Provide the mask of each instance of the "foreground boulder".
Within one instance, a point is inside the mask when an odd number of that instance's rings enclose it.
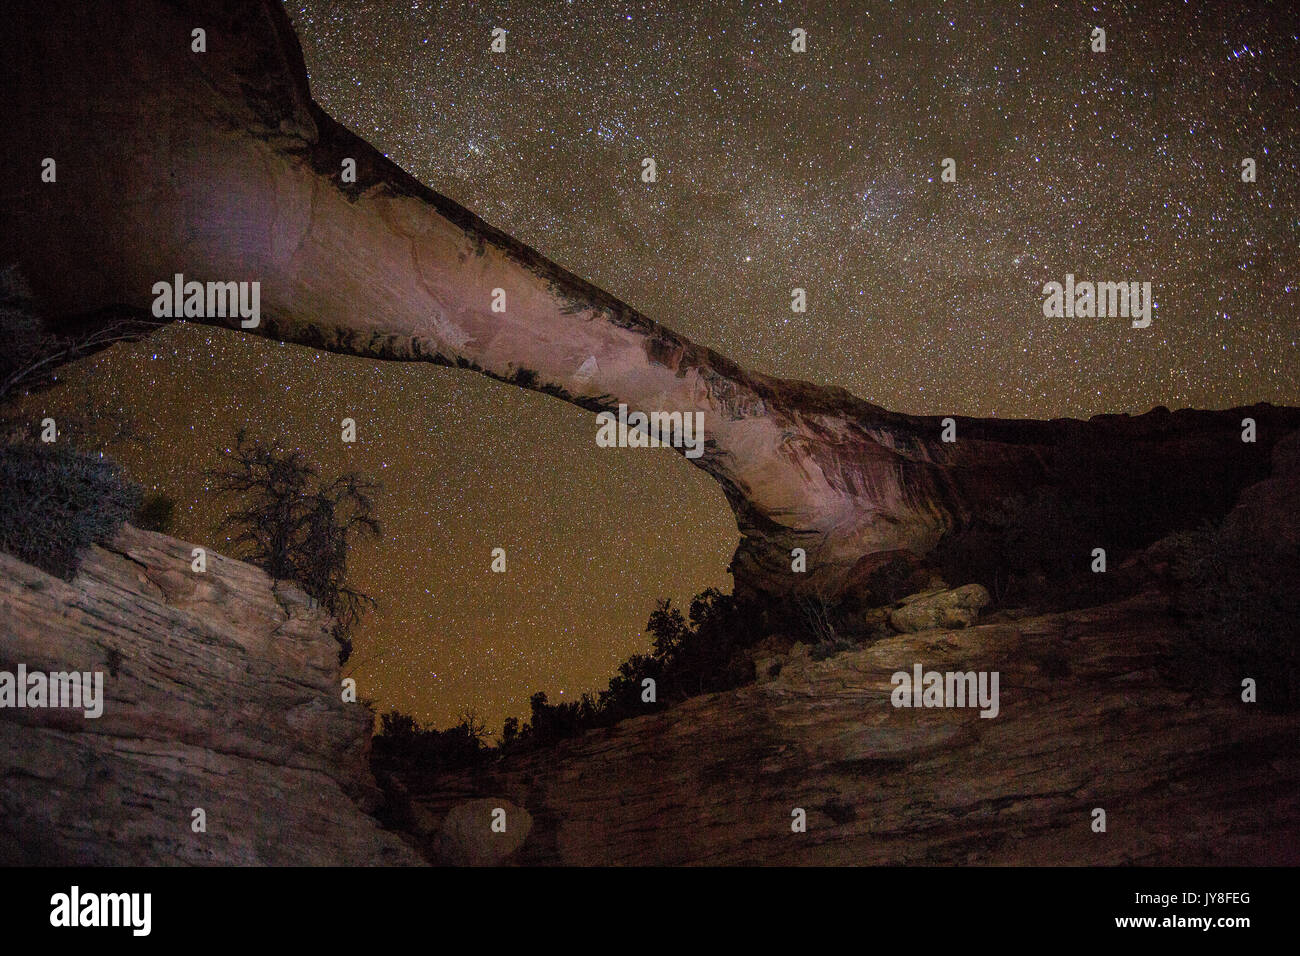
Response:
[[[360,705],[342,703],[332,622],[295,587],[275,582],[253,566],[208,553],[206,573],[192,572],[190,544],[126,526],[110,548],[91,548],[74,580],[67,583],[0,552],[0,672],[101,672],[103,684],[102,715],[89,719],[81,709],[0,708],[0,865],[169,865],[179,864],[368,865],[421,863],[409,847],[366,814],[382,799],[367,768],[372,716]],[[194,832],[201,817],[206,832]]]
[[[908,633],[941,628],[961,628],[970,626],[977,618],[980,610],[989,604],[991,600],[988,590],[977,582],[954,589],[930,591],[916,594],[903,599],[901,606],[889,612],[889,622],[899,632]]]
[[[433,848],[433,861],[443,865],[483,866],[499,864],[507,860],[524,842],[532,826],[531,816],[526,810],[499,798],[479,798],[456,805],[443,817]]]

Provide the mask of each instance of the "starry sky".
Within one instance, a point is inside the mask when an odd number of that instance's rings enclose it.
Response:
[[[299,33],[316,101],[419,179],[645,313],[759,371],[846,387],[869,401],[910,413],[1045,417],[1254,402],[1299,403],[1300,212],[1297,205],[1300,21],[1288,3],[800,2],[639,3],[298,0],[284,5]],[[177,496],[181,536],[216,542],[217,509],[200,476],[239,427],[303,450],[327,472],[353,467],[382,481],[385,537],[356,551],[355,581],[382,603],[361,626],[352,665],[363,695],[444,727],[472,707],[496,730],[540,688],[557,700],[602,687],[620,660],[649,644],[641,630],[655,599],[731,585],[725,570],[737,533],[719,488],[670,450],[616,453],[593,448],[590,413],[464,372],[416,365],[375,364],[183,324],[87,361],[41,404],[95,400],[134,409],[145,440],[113,449],[142,481]],[[1156,305],[1151,328],[1134,330],[1124,318],[1043,318],[1041,287],[1072,272],[1078,279],[1151,281]],[[337,442],[338,408],[351,404],[374,410],[354,447]],[[508,574],[488,572],[491,547],[507,548]],[[791,312],[791,288],[807,289],[808,311]],[[642,158],[656,159],[658,182],[640,181]],[[807,30],[807,53],[791,51],[793,28]],[[506,29],[506,53],[489,51],[495,27]],[[943,158],[956,160],[957,182],[940,181]],[[1256,160],[1257,182],[1241,182],[1243,158]],[[1090,49],[1094,26],[1106,30],[1106,53]]]

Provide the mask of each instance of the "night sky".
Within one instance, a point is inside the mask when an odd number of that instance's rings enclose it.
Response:
[[[1290,4],[796,3],[297,2],[285,5],[300,35],[316,101],[421,180],[648,315],[760,371],[844,386],[869,401],[910,413],[1047,417],[1254,402],[1298,403],[1300,21]],[[212,329],[180,325],[69,370],[67,387],[38,397],[39,408],[75,406],[87,389],[108,406],[133,409],[145,441],[112,448],[140,480],[178,497],[181,536],[222,546],[213,529],[221,514],[200,475],[240,427],[304,451],[328,472],[350,467],[383,481],[384,540],[357,550],[354,582],[382,602],[361,627],[352,665],[363,696],[445,726],[471,706],[495,729],[539,688],[557,700],[602,687],[620,660],[649,643],[640,630],[656,599],[731,584],[725,568],[737,534],[719,488],[671,450],[597,450],[590,413],[453,369],[334,357]],[[1043,318],[1043,284],[1076,279],[1151,281],[1157,306],[1151,328],[1134,330],[1124,318]],[[342,446],[336,422],[347,413],[359,421],[359,444]],[[508,574],[489,573],[491,547],[508,549]],[[791,313],[791,288],[807,289],[808,312]],[[493,27],[507,29],[507,53],[489,52]],[[942,158],[956,159],[957,183],[940,182]],[[808,53],[790,51],[793,28],[807,30]],[[656,159],[658,182],[640,181],[642,158]],[[1092,28],[1105,28],[1107,52],[1090,51]],[[1257,183],[1241,182],[1243,158],[1257,161]]]

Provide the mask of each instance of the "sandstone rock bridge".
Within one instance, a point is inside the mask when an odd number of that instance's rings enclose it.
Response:
[[[1171,483],[1170,494],[1198,493],[1236,468],[1218,494],[1224,511],[1243,482],[1263,476],[1275,439],[1300,425],[1294,410],[1257,406],[1250,411],[1155,413],[1077,421],[1015,421],[957,418],[957,442],[942,443],[940,419],[895,414],[838,389],[758,375],[644,316],[415,180],[312,102],[300,45],[278,0],[210,4],[181,0],[134,3],[128,15],[112,4],[20,3],[0,41],[11,93],[2,138],[7,169],[1,206],[0,259],[18,262],[58,323],[91,321],[106,308],[150,309],[154,284],[181,272],[187,279],[261,282],[262,324],[250,333],[374,359],[424,361],[466,368],[594,410],[704,411],[707,447],[696,463],[721,483],[742,535],[732,568],[739,592],[778,593],[810,587],[834,595],[886,552],[924,553],[987,504],[1058,475],[1079,440],[1119,448]],[[1239,424],[1245,413],[1258,420],[1259,444],[1242,445]],[[791,550],[806,549],[809,573],[791,573]],[[56,159],[56,183],[39,178],[45,157]],[[507,312],[492,312],[492,289],[505,289]],[[193,29],[205,30],[206,53],[191,50]],[[356,160],[356,183],[342,181],[343,160]]]

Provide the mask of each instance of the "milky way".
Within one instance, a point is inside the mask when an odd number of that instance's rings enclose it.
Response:
[[[1215,5],[1008,3],[681,4],[530,3],[291,4],[317,100],[418,177],[646,313],[760,371],[844,386],[870,400],[905,412],[1044,417],[1295,398],[1300,219],[1296,204],[1300,19],[1285,6]],[[1066,274],[1152,280],[1159,318],[1142,335],[1106,321],[1042,322],[1041,286]],[[660,181],[644,185],[637,176],[643,157],[655,157]],[[790,314],[790,289],[808,289],[808,313]],[[494,27],[507,30],[507,53],[488,51]],[[790,30],[807,30],[808,53],[792,53]],[[1241,182],[1240,160],[1256,159],[1258,182]],[[939,181],[944,157],[956,160],[957,183]],[[1106,29],[1106,53],[1091,51],[1093,27]]]
[[[1299,37],[1287,5],[1025,4],[593,4],[590,3],[289,3],[318,103],[423,181],[648,315],[760,371],[848,387],[866,400],[910,413],[1051,417],[1181,406],[1222,407],[1258,400],[1296,404],[1300,221],[1296,203]],[[496,727],[537,689],[567,696],[601,687],[618,661],[647,644],[640,630],[655,599],[722,585],[737,532],[717,486],[671,452],[597,450],[588,413],[460,371],[354,360],[187,325],[94,360],[53,403],[102,375],[119,384],[106,399],[136,409],[148,442],[115,450],[141,478],[179,497],[182,535],[213,542],[219,512],[198,476],[240,426],[305,450],[328,471],[354,467],[383,481],[384,540],[357,552],[356,582],[382,602],[360,631],[353,666],[364,696],[444,725],[472,706]],[[1123,318],[1043,318],[1043,285],[1066,277],[1151,281],[1156,305],[1151,327],[1136,330]],[[361,441],[339,452],[339,410],[365,408]],[[507,548],[510,573],[489,573],[490,548]],[[807,312],[790,311],[793,288],[807,290]],[[807,53],[791,51],[792,29],[807,31]],[[506,30],[506,52],[490,52],[493,28]],[[1241,161],[1255,159],[1258,181],[1242,182]],[[658,181],[641,181],[644,158],[656,160]],[[1106,30],[1106,52],[1091,50],[1095,27]],[[955,160],[956,182],[941,180],[943,159]]]

